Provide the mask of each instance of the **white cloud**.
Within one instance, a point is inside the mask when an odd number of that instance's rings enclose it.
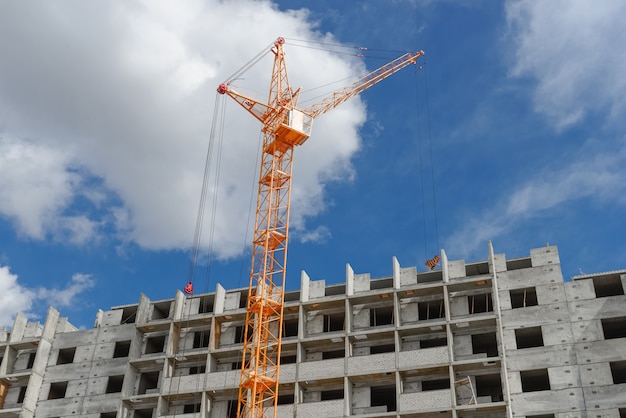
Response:
[[[507,2],[508,33],[514,55],[510,74],[515,77],[528,77],[534,82],[528,89],[534,100],[535,110],[544,115],[555,129],[564,129],[580,122],[590,114],[601,115],[606,112],[609,123],[622,123],[624,119],[619,116],[626,108],[626,55],[618,53],[626,41],[622,18],[626,12],[626,3],[612,0],[596,3],[586,1],[570,0],[543,2],[521,0]],[[510,192],[495,197],[499,203],[473,216],[450,239],[451,247],[459,248],[466,255],[474,254],[488,240],[506,236],[527,221],[569,210],[586,211],[584,206],[610,204],[626,205],[626,185],[623,180],[626,176],[626,142],[622,132],[615,137],[606,136],[600,140],[587,140],[578,150],[555,156],[547,167]],[[509,236],[512,242],[517,238]]]
[[[598,2],[590,2],[586,0],[557,0],[544,2],[528,0],[508,1],[506,10],[510,36],[513,43],[514,57],[510,75],[517,77],[529,77],[538,83],[533,95],[536,110],[545,115],[554,126],[561,129],[579,122],[590,112],[597,111],[608,112],[613,120],[621,121],[626,105],[626,77],[626,55],[621,52],[626,41],[626,33],[623,29],[623,18],[626,14],[626,3],[620,0],[609,0]]]
[[[93,287],[95,282],[90,275],[79,273],[77,273],[72,276],[71,282],[63,289],[55,289],[41,288],[37,289],[37,299],[45,300],[50,304],[57,307],[62,307],[71,305],[79,294]]]
[[[24,235],[36,238],[44,238],[47,231],[56,228],[54,224],[67,205],[80,180],[76,174],[68,170],[72,158],[60,151],[46,145],[33,143],[29,141],[15,140],[0,136],[0,193],[2,197],[0,201],[0,213],[16,221],[18,231]]]
[[[330,239],[332,235],[328,227],[324,226],[319,226],[313,230],[304,232],[296,237],[301,241],[305,243],[309,242],[318,243],[325,243]]]
[[[598,204],[610,202],[626,205],[626,184],[623,180],[626,176],[626,145],[614,152],[603,150],[592,155],[593,150],[602,146],[596,141],[590,141],[582,148],[578,159],[565,164],[562,168],[547,169],[532,178],[509,195],[501,199],[502,203],[466,222],[462,228],[451,237],[450,246],[458,249],[464,254],[472,254],[478,249],[482,249],[486,241],[496,239],[511,232],[527,220],[555,213],[557,208],[563,209],[576,202],[586,199],[593,199]]]
[[[10,326],[12,323],[12,317],[18,312],[28,313],[32,306],[34,296],[34,292],[21,286],[17,282],[18,276],[11,273],[8,266],[0,266],[0,327],[5,326]]]
[[[90,289],[95,285],[95,281],[89,275],[78,273],[74,274],[70,282],[63,288],[47,288],[43,287],[35,288],[29,288],[18,283],[18,275],[12,274],[8,266],[0,266],[0,326],[12,326],[14,315],[18,312],[30,317],[37,316],[33,313],[34,305],[39,304],[47,306],[51,305],[58,308],[70,306],[75,303],[77,298],[81,293]]]
[[[9,178],[0,183],[0,192],[7,200],[0,204],[0,214],[12,220],[24,236],[40,239],[50,236],[81,244],[108,231],[123,243],[134,242],[147,249],[185,248],[192,242],[216,87],[279,35],[297,39],[315,39],[337,43],[328,35],[317,34],[304,11],[281,12],[270,1],[134,1],[76,4],[70,1],[25,3],[7,2],[0,4],[0,24],[7,35],[0,38],[0,53],[4,60],[0,72],[0,127],[5,149],[24,150],[9,166],[0,165]],[[365,118],[365,108],[357,97],[316,121],[313,136],[295,155],[292,226],[303,229],[305,218],[324,209],[324,182],[351,177],[350,159],[359,148],[358,130]],[[220,178],[219,200],[216,214],[215,249],[224,258],[242,251],[250,198],[253,194],[260,124],[234,103],[227,103]],[[311,88],[360,74],[362,65],[327,52],[285,46],[291,85]],[[270,55],[235,83],[256,93],[265,101],[272,67]],[[99,192],[89,191],[85,179],[94,177],[102,180]],[[76,206],[78,198],[90,201],[93,207]]]

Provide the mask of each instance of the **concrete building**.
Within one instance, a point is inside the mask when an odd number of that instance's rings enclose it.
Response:
[[[394,417],[417,418],[470,417],[562,418],[569,417],[626,417],[626,270],[574,277],[571,282],[563,282],[557,247],[550,246],[531,250],[529,257],[507,259],[489,246],[486,262],[449,261],[442,250],[441,269],[419,273],[415,267],[401,267],[394,257],[391,276],[372,280],[368,274],[357,274],[347,265],[345,284],[327,286],[324,281],[313,281],[302,272],[300,290],[286,293],[278,417]],[[10,331],[0,330],[0,417],[75,417],[102,418],[125,417],[233,417],[236,402],[246,289],[226,290],[218,285],[214,293],[186,297],[179,291],[173,299],[153,301],[142,295],[137,303],[98,312],[94,329],[78,330],[51,307],[42,327],[18,314]]]

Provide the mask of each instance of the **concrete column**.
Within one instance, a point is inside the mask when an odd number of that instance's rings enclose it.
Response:
[[[13,342],[20,341],[23,339],[27,323],[27,317],[20,313],[17,313],[14,322],[11,333],[9,338],[9,342]]]
[[[399,262],[395,256],[393,256],[392,259],[393,282],[393,288],[397,290],[401,288],[400,271],[401,270]]]
[[[310,279],[306,272],[303,269],[301,272],[300,298],[300,302],[307,302],[309,301],[310,293]]]
[[[354,285],[354,271],[350,265],[351,264],[346,264],[346,295],[350,296],[353,295],[355,290]]]
[[[347,416],[346,417],[351,415],[352,395],[352,386],[351,382],[347,376],[345,376],[344,379],[344,416]]]
[[[47,364],[59,317],[59,312],[50,306],[48,312],[41,337],[39,341],[33,365],[22,408],[22,416],[29,417],[34,415],[35,410]]]
[[[180,290],[177,290],[174,302],[174,308],[172,318],[173,316],[173,320],[180,320],[184,318],[184,309],[186,297],[185,296]]]
[[[147,296],[142,293],[140,296],[139,305],[138,303],[136,318],[136,324],[139,325],[148,323],[150,312],[150,300]]]
[[[223,287],[218,283],[216,286],[215,296],[214,309],[214,313],[216,314],[220,314],[224,312],[225,301],[226,293],[225,288]]]
[[[499,295],[498,278],[498,272],[501,270],[497,267],[503,264],[506,269],[506,260],[496,259],[493,248],[492,242],[488,240],[488,261],[492,276],[492,299],[494,307],[494,313],[496,314],[497,330],[496,337],[497,335],[498,350],[502,358],[501,365],[501,382],[503,389],[503,397],[507,405],[506,409],[508,418],[513,418],[507,366],[506,348],[504,342],[504,334],[502,322],[502,318]]]
[[[446,283],[449,281],[449,277],[448,260],[445,250],[441,249],[441,258],[442,274],[443,282]]]

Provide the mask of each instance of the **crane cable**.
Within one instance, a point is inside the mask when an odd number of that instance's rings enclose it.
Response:
[[[431,184],[433,199],[433,209],[435,224],[435,231],[437,250],[439,251],[440,247],[439,240],[437,206],[435,178],[432,144],[431,123],[431,114],[429,100],[428,77],[427,71],[424,71],[424,83],[426,103],[427,119],[427,131],[428,145],[431,169]],[[421,66],[417,69],[425,67]]]
[[[418,66],[415,72],[415,76],[416,80],[415,85],[418,146],[418,150],[420,170],[420,190],[422,199],[422,225],[424,240],[424,259],[426,259],[425,265],[430,270],[439,264],[440,258],[437,253],[431,259],[427,254],[429,250],[428,241],[428,230],[426,200],[426,192],[425,177],[423,159],[422,128],[420,107],[419,100],[419,81],[417,76],[418,72],[424,70],[425,63]],[[434,231],[436,248],[439,252],[439,239],[437,209],[436,196],[436,189],[432,145],[431,122],[431,116],[428,92],[428,84],[427,71],[424,71],[424,89],[426,113],[426,132],[427,142],[426,146],[430,162],[430,174],[431,182],[430,186],[432,197],[432,204]]]
[[[213,116],[206,156],[199,206],[197,215],[189,267],[188,274],[188,281],[185,287],[185,293],[189,294],[193,293],[193,284],[195,276],[203,225],[209,183],[211,164],[213,157],[216,139],[216,130],[220,129],[217,134],[218,140],[218,156],[221,155],[223,129],[218,121],[224,118],[224,108],[222,95],[216,94]],[[215,219],[215,209],[217,205],[217,181],[220,176],[216,175],[216,191],[211,214],[211,229],[214,229]],[[213,231],[211,231],[210,244],[212,251],[212,241]],[[217,171],[219,172],[219,157]]]
[[[335,54],[353,56],[362,59],[372,59],[389,61],[390,57],[399,54],[406,54],[407,50],[379,49],[375,48],[363,47],[318,41],[289,38],[284,38],[291,46],[334,53]],[[345,82],[354,81],[369,73],[366,69],[362,75],[352,76],[326,83],[322,85],[301,91],[302,96],[310,93],[316,90],[325,89],[334,85],[345,86]],[[307,103],[315,102],[318,99],[327,95],[328,91],[324,91],[314,96],[305,99],[301,98],[300,103],[301,106]],[[384,52],[385,56],[377,55],[371,55],[370,51],[379,54]],[[312,45],[320,45],[318,46],[310,46]]]
[[[251,59],[238,70],[228,78],[226,79],[226,83],[229,83],[234,80],[241,77],[245,73],[264,57],[271,48],[273,47],[274,43],[271,43],[265,47]]]
[[[307,40],[290,38],[284,38],[285,40],[290,41],[290,45],[301,47],[309,49],[314,49],[332,52],[339,54],[352,55],[362,58],[373,58],[388,59],[388,57],[378,57],[370,55],[366,55],[366,52],[389,53],[397,54],[400,53],[402,54],[408,52],[402,50],[382,49],[359,46],[339,44],[340,43],[332,43],[320,41]],[[341,49],[359,51],[357,52],[342,52]],[[311,44],[320,45],[319,47],[310,46]]]
[[[208,291],[213,254],[214,235],[219,193],[219,186],[224,128],[225,110],[224,100],[221,94],[216,93],[213,116],[205,161],[205,165],[200,198],[188,275],[188,282],[185,288],[185,293],[189,294],[193,293],[193,285],[201,243],[202,231],[204,223],[204,218],[211,175],[212,162],[215,162],[214,167],[215,172],[213,185],[214,195],[211,206],[209,227],[210,233],[208,238],[206,278],[204,288],[204,294]],[[172,375],[179,359],[186,359],[187,344],[183,343],[181,350],[172,360]],[[199,347],[203,347],[208,331],[210,340],[210,330],[200,329],[198,338],[193,331],[194,345],[197,337]],[[191,315],[191,303],[186,303],[188,309],[185,316],[187,319],[186,326],[181,327],[186,329],[185,342],[189,337],[191,330],[189,326],[189,319]],[[208,298],[200,298],[199,312],[206,312],[209,304]],[[196,382],[196,393],[200,393],[200,378]],[[177,379],[176,393],[178,393],[181,379]],[[202,399],[194,395],[194,401],[199,400],[201,405]],[[204,377],[203,387],[205,386],[207,377],[205,372]],[[194,403],[194,412],[200,412],[195,410],[198,403]],[[196,365],[192,367],[203,367]]]

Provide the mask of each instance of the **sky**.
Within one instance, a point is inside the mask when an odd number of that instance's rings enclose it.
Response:
[[[345,282],[346,262],[358,273],[370,273],[373,278],[390,276],[395,255],[402,266],[425,270],[424,262],[444,249],[451,260],[486,261],[488,240],[508,258],[527,257],[531,248],[557,244],[565,281],[578,274],[626,269],[626,117],[626,33],[623,29],[626,4],[620,0],[485,1],[379,0],[350,1],[320,0],[196,0],[0,1],[0,326],[10,327],[18,311],[39,322],[52,305],[78,327],[92,327],[97,310],[137,302],[142,292],[153,300],[172,298],[192,276],[196,293],[213,292],[218,282],[227,289],[247,287],[261,124],[215,88],[223,82],[259,101],[267,101],[272,64],[269,45],[282,36],[290,85],[302,88],[303,107],[408,51],[425,50],[425,57],[315,120],[311,138],[295,151],[286,289],[298,289],[301,271],[328,284]],[[229,78],[263,50],[263,58],[241,77]],[[199,231],[199,258],[191,264],[195,233]],[[200,200],[207,157],[207,197]],[[201,201],[203,205],[201,230],[196,228]]]

